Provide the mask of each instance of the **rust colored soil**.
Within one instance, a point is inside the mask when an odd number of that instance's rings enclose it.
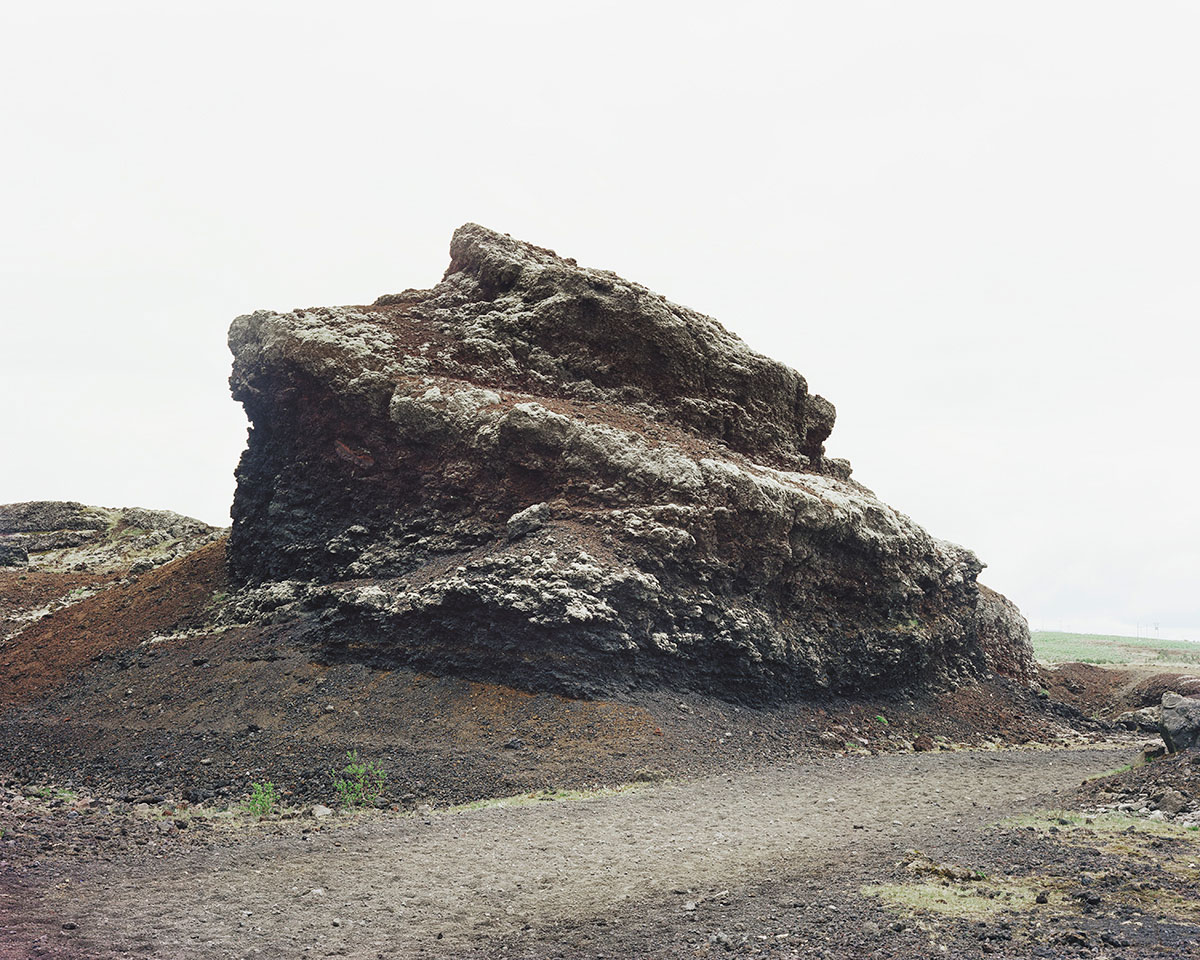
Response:
[[[7,570],[0,572],[0,628],[14,624],[20,614],[68,596],[73,590],[95,588],[116,579],[116,575],[103,573],[65,573],[35,570],[30,571]]]
[[[221,540],[147,573],[131,583],[116,587],[44,617],[0,648],[0,699],[13,703],[70,678],[91,661],[104,654],[132,648],[156,633],[185,629],[200,622],[202,612],[225,582],[225,540]],[[49,595],[61,590],[68,575],[42,575],[50,580],[31,574],[24,583],[30,591],[45,590]],[[89,585],[99,578],[83,574],[79,585]]]

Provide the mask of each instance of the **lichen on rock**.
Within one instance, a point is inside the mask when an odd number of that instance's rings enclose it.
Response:
[[[473,224],[454,234],[450,268],[436,287],[381,297],[371,306],[254,313],[234,320],[229,337],[235,360],[231,386],[253,424],[239,472],[229,556],[232,581],[244,589],[243,611],[278,582],[307,584],[286,607],[331,655],[499,680],[531,688],[587,695],[665,684],[754,701],[957,680],[998,672],[1024,679],[1032,670],[1027,627],[1013,605],[975,582],[982,565],[969,550],[934,538],[851,479],[848,463],[824,456],[835,412],[794,370],[752,351],[715,321],[622,279]]]

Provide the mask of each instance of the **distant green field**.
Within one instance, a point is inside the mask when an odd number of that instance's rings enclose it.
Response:
[[[1102,664],[1200,665],[1200,643],[1115,636],[1079,634],[1045,631],[1033,631],[1032,638],[1036,659],[1052,663],[1075,662]]]

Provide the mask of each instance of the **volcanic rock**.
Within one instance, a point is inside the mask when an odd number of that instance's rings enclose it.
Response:
[[[1033,648],[1027,622],[1018,609],[1007,597],[978,583],[979,594],[975,610],[975,627],[978,641],[992,668],[1002,675],[1029,681],[1035,677]]]
[[[108,512],[102,508],[92,507],[77,502],[59,501],[31,501],[0,505],[0,534],[32,533],[69,530],[88,531],[104,530],[109,524]]]
[[[6,537],[0,537],[0,567],[25,567],[28,562],[28,550],[24,544],[16,540]]]
[[[1200,749],[1200,699],[1184,697],[1175,693],[1167,693],[1162,696],[1160,728],[1165,744],[1171,753],[1192,749]]]
[[[1128,730],[1149,733],[1159,733],[1161,718],[1160,706],[1152,706],[1123,712],[1116,717],[1114,723]]]
[[[62,501],[33,501],[0,505],[0,566],[28,565],[34,568],[56,569],[125,570],[140,564],[142,569],[148,569],[196,549],[220,536],[223,531],[197,520],[168,511],[139,508],[107,508]]]
[[[1033,668],[1026,624],[1013,605],[975,582],[982,565],[968,549],[934,538],[850,478],[850,464],[824,455],[835,412],[794,370],[756,353],[715,321],[608,272],[583,268],[546,250],[469,223],[454,233],[449,270],[438,286],[382,297],[370,306],[253,313],[234,320],[228,340],[235,359],[231,387],[253,424],[238,471],[229,554],[233,614],[294,624],[331,656],[457,674],[581,696],[664,684],[754,701],[969,679],[993,672],[1026,679]]]

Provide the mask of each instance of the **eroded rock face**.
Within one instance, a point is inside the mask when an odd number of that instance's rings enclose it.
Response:
[[[25,567],[28,563],[28,552],[26,546],[22,543],[4,536],[0,536],[0,567]]]
[[[1027,621],[1016,606],[1005,596],[979,583],[975,617],[976,637],[992,669],[1001,675],[1028,681],[1035,680],[1034,654]]]
[[[230,329],[234,392],[253,424],[240,466],[229,555],[231,578],[244,592],[235,608],[297,618],[340,654],[579,695],[664,683],[754,700],[973,677],[992,670],[1024,678],[1031,669],[1027,626],[1011,604],[976,585],[981,563],[966,549],[936,539],[849,478],[849,464],[823,454],[835,412],[794,370],[755,353],[714,321],[619,278],[471,224],[454,233],[449,271],[437,287],[382,297],[373,306],[256,313],[238,318]]]

